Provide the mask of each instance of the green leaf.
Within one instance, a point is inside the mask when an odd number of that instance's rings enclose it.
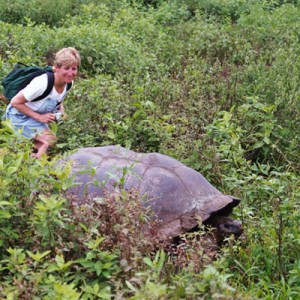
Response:
[[[55,260],[58,266],[61,267],[64,265],[65,261],[63,257],[64,256],[58,255],[56,255]]]
[[[125,282],[129,289],[133,291],[134,292],[136,292],[137,291],[135,287],[127,280]]]
[[[39,262],[41,261],[41,259],[48,255],[50,252],[51,254],[51,250],[48,250],[46,251],[42,253],[41,253],[37,251],[35,255],[34,253],[30,251],[26,251],[28,255],[36,261]]]
[[[94,268],[98,276],[102,273],[103,268],[103,264],[99,261],[94,264]]]
[[[108,131],[106,135],[108,135],[106,136],[112,140],[115,140],[116,136],[115,136],[114,132],[110,131]]]
[[[6,210],[0,210],[0,220],[1,218],[4,219],[8,219],[12,217],[12,215]]]
[[[3,205],[12,206],[12,205],[10,202],[6,201],[0,201],[0,205],[3,206],[1,205],[5,206]]]
[[[253,149],[257,149],[263,147],[264,144],[261,140],[260,142],[256,142],[253,147]]]
[[[17,172],[18,168],[19,167],[9,167],[7,170],[7,175],[9,176],[16,172]]]
[[[143,257],[143,261],[149,266],[152,267],[153,265],[152,261],[149,257],[145,257],[144,259]]]

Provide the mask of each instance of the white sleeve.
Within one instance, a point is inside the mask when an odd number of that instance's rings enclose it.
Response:
[[[48,78],[47,74],[43,74],[39,76],[34,78],[23,90],[23,92],[24,96],[27,101],[31,101],[36,98],[43,94],[47,87],[48,83]]]

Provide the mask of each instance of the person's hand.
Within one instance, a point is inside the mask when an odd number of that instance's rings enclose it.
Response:
[[[55,115],[56,114],[51,113],[47,113],[45,114],[39,114],[37,118],[35,119],[38,121],[42,123],[44,123],[48,124],[54,122],[56,120]]]

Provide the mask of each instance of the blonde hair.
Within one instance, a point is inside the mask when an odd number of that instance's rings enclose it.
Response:
[[[66,66],[70,66],[74,64],[75,64],[79,67],[81,63],[81,59],[79,53],[75,48],[71,47],[66,47],[68,48],[63,48],[56,53],[55,58],[55,65],[58,65],[56,66],[61,67],[62,65]]]

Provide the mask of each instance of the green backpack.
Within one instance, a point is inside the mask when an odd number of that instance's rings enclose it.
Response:
[[[46,73],[48,77],[48,84],[46,89],[43,94],[36,98],[31,101],[37,101],[42,99],[49,95],[54,85],[54,74],[52,66],[48,66],[43,68],[36,66],[28,66],[21,63],[17,63],[11,72],[3,79],[1,83],[3,87],[3,94],[8,101],[11,101],[14,96],[21,90],[27,86],[34,78],[43,74]],[[72,82],[67,85],[67,92],[72,86]]]

